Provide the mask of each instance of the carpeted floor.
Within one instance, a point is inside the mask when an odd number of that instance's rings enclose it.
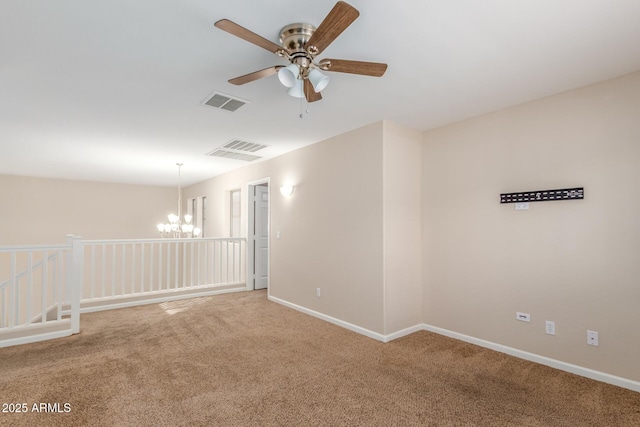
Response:
[[[52,341],[0,349],[0,401],[4,404],[27,403],[28,413],[0,413],[0,426],[24,426],[196,426],[512,426],[640,426],[640,393],[600,383],[434,334],[421,332],[384,344],[268,301],[264,291],[231,294],[82,315],[80,335]],[[49,408],[61,411],[52,413],[32,412],[33,404],[50,403]]]

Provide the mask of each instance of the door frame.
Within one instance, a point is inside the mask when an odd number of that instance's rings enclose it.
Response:
[[[246,274],[246,290],[254,290],[254,282],[255,276],[253,272],[254,262],[254,247],[255,243],[252,237],[251,230],[255,215],[255,211],[253,201],[254,194],[253,187],[262,184],[267,184],[268,202],[267,235],[267,255],[268,259],[267,264],[267,274],[268,278],[267,291],[270,296],[270,289],[271,241],[271,192],[270,177],[267,177],[251,181],[247,183],[247,219],[246,226],[247,244],[246,249],[247,253]]]

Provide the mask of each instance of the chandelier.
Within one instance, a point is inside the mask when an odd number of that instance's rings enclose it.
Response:
[[[182,217],[181,213],[182,207],[182,202],[180,174],[182,163],[175,163],[178,167],[178,190],[177,215],[172,213],[168,215],[168,223],[161,223],[157,224],[157,230],[159,231],[162,238],[168,237],[177,238],[191,238],[198,237],[202,230],[192,224],[193,215],[186,214]]]

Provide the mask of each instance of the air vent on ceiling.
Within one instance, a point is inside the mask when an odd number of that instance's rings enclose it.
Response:
[[[225,158],[237,160],[248,161],[248,162],[260,159],[263,157],[248,154],[229,151],[220,149],[217,149],[207,154],[209,156]]]
[[[216,92],[214,95],[207,100],[202,103],[215,108],[233,112],[249,102],[249,101],[244,100],[227,95]]]
[[[220,148],[232,149],[238,151],[255,152],[264,148],[268,147],[267,145],[263,145],[235,139],[229,142]]]
[[[207,156],[219,157],[247,161],[253,161],[263,158],[260,156],[246,153],[253,153],[268,147],[267,145],[258,144],[238,139],[232,139],[232,140],[208,153]]]

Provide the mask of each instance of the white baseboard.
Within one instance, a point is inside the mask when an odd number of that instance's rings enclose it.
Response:
[[[268,296],[269,300],[293,309],[320,319],[360,334],[386,343],[385,336],[367,329],[318,312],[273,296]]]
[[[602,382],[610,384],[634,391],[640,392],[640,382],[616,376],[554,359],[521,350],[495,343],[426,324],[422,324],[422,329],[483,347],[503,353],[522,359],[534,362],[567,372]]]
[[[424,326],[421,324],[419,324],[384,336],[384,338],[383,342],[387,343],[394,340],[411,334],[420,331],[424,330]]]
[[[43,341],[70,336],[73,334],[71,330],[71,323],[70,319],[64,319],[57,321],[50,321],[41,325],[33,325],[25,327],[20,327],[0,333],[0,348]],[[16,337],[12,338],[13,334]]]
[[[119,298],[110,298],[81,301],[80,314],[130,307],[173,301],[203,297],[228,293],[241,292],[245,292],[247,288],[243,285],[239,287],[220,289],[214,289],[196,291],[190,290],[183,293],[177,292],[157,294],[155,295],[135,295]]]
[[[360,334],[377,340],[386,343],[413,333],[424,330],[476,345],[560,370],[588,378],[634,391],[640,392],[640,382],[624,378],[576,365],[539,355],[466,335],[426,324],[418,324],[387,335],[380,334],[324,314],[269,295],[269,300],[331,323]]]

